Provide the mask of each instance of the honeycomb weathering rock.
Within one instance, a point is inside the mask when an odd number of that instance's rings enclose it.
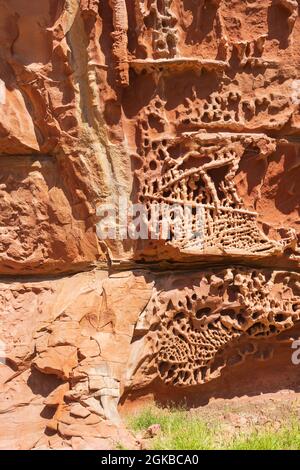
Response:
[[[169,385],[171,397],[178,386],[187,388],[215,381],[225,368],[247,367],[247,358],[254,356],[257,375],[261,364],[272,360],[272,355],[278,353],[278,348],[290,343],[297,337],[300,305],[300,279],[298,273],[266,270],[254,271],[248,268],[228,268],[183,274],[150,274],[146,271],[125,272],[108,276],[104,271],[81,273],[59,279],[2,281],[0,287],[2,336],[6,361],[0,367],[2,383],[1,395],[3,399],[1,413],[2,447],[31,448],[45,448],[68,447],[82,449],[90,447],[103,448],[123,442],[131,446],[137,445],[122,427],[117,408],[119,400],[128,393],[136,393],[154,383],[154,391]],[[24,415],[24,406],[32,423],[30,430]]]
[[[295,0],[133,0],[58,0],[50,1],[0,0],[0,304],[1,448],[108,448],[123,443],[127,448],[139,445],[122,425],[117,407],[150,394],[159,402],[188,400],[193,405],[218,397],[274,391],[285,388],[299,389],[297,366],[291,363],[291,344],[299,335],[300,288],[299,269],[299,159],[300,99],[299,2]],[[96,231],[108,204],[117,210],[119,199],[144,205],[149,239],[99,239]],[[159,205],[171,210],[171,234],[152,237],[153,215]],[[185,218],[178,238],[171,208],[190,209],[191,219]],[[117,218],[112,224],[117,235],[122,228]],[[200,225],[195,214],[201,209]]]
[[[136,331],[142,330],[143,336],[137,340],[146,361],[140,373],[144,376],[159,377],[163,382],[177,386],[189,386],[205,383],[218,377],[225,366],[242,363],[250,353],[261,359],[268,359],[274,351],[273,340],[283,332],[295,326],[299,319],[300,297],[299,275],[295,273],[279,271],[252,270],[248,268],[228,268],[221,271],[201,272],[193,275],[177,276],[172,275],[159,277],[155,285],[157,290],[136,325]],[[141,363],[141,358],[138,354],[138,362]],[[140,379],[133,378],[138,384]],[[133,347],[133,357],[136,351]],[[267,354],[263,352],[264,347]]]
[[[271,240],[259,229],[256,221],[258,214],[245,208],[242,200],[238,195],[234,179],[238,170],[241,157],[249,146],[256,147],[258,152],[263,153],[261,145],[274,150],[274,144],[264,135],[204,134],[192,133],[186,134],[177,140],[173,139],[169,148],[164,145],[163,141],[157,142],[158,158],[150,161],[149,166],[145,174],[146,177],[141,185],[142,190],[139,199],[150,206],[154,203],[163,202],[168,205],[190,206],[193,210],[200,204],[203,210],[203,219],[197,227],[196,209],[192,216],[192,220],[186,220],[179,240],[173,240],[174,221],[172,225],[170,244],[177,246],[182,253],[203,254],[220,253],[224,255],[242,254],[248,257],[282,254],[286,248],[296,244],[296,235],[295,231],[289,238],[279,241]],[[159,177],[151,176],[151,169],[155,168],[157,174],[157,166],[160,166]],[[176,150],[181,157],[176,159],[169,155]],[[160,151],[163,155],[163,159],[159,159]]]

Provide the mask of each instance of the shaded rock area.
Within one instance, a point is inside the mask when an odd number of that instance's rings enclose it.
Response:
[[[140,448],[141,444],[124,425],[121,414],[149,400],[163,405],[184,403],[193,408],[218,399],[227,400],[289,390],[291,394],[300,392],[299,366],[292,362],[293,344],[300,334],[300,231],[299,227],[300,179],[300,51],[298,44],[300,35],[299,2],[295,0],[43,0],[0,0],[0,447],[4,449],[85,449]],[[149,238],[117,237],[100,238],[97,228],[103,221],[108,203],[116,209],[120,200],[144,205]],[[191,219],[184,221],[178,238],[174,218],[170,217],[170,234],[153,237],[153,207],[163,204],[168,211],[173,205],[191,208]],[[119,219],[109,221],[110,229],[117,235],[123,227]],[[196,207],[201,207],[201,228],[196,217]]]

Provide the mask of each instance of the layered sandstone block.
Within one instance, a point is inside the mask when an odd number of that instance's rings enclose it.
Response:
[[[160,402],[187,400],[191,404],[203,404],[213,397],[226,397],[299,387],[297,367],[291,363],[292,344],[299,336],[300,291],[299,208],[300,51],[297,46],[300,33],[298,0],[201,0],[197,1],[169,0],[60,0],[50,1],[0,0],[0,345],[2,448],[66,448],[81,449],[139,445],[123,426],[117,408],[146,395]],[[144,209],[147,237],[118,236],[125,227],[120,220],[119,203],[138,204]],[[108,223],[116,237],[101,238],[99,229],[109,206],[119,215]],[[178,208],[182,223],[178,237],[174,207]],[[168,218],[171,231],[165,236],[161,226]],[[157,227],[154,222],[155,210],[162,208]]]
[[[123,429],[116,406],[124,389],[124,377],[135,323],[151,296],[151,287],[141,275],[128,273],[110,279],[104,271],[86,272],[59,279],[4,282],[0,285],[2,340],[5,350],[1,351],[1,356],[5,353],[5,362],[0,364],[2,405],[1,410],[1,448],[70,448],[77,449],[98,448],[111,448],[121,443],[126,446],[135,446],[135,440]],[[128,296],[132,299],[128,313]]]
[[[0,159],[1,173],[1,217],[0,251],[1,261],[1,273],[15,273],[24,274],[44,272],[54,272],[79,269],[81,265],[94,264],[100,254],[93,224],[84,204],[75,201],[72,195],[72,187],[68,187],[61,174],[62,170],[55,158],[42,155],[4,156]]]

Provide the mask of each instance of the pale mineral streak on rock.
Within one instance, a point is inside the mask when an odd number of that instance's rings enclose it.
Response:
[[[0,414],[0,447],[6,449],[83,449],[132,448],[141,446],[125,427],[118,412],[141,398],[151,397],[162,403],[188,401],[193,407],[216,397],[230,397],[287,389],[298,390],[297,371],[291,361],[291,344],[299,335],[300,290],[299,267],[299,205],[300,53],[296,46],[300,33],[298,0],[206,0],[185,2],[181,0],[50,0],[0,0]],[[183,230],[178,240],[172,227],[170,236],[149,240],[98,239],[96,227],[102,207],[117,203],[119,197],[145,205],[149,222],[152,204],[203,207],[203,225],[199,227],[193,218],[190,231]]]

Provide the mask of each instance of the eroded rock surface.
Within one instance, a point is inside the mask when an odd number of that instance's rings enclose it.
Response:
[[[28,449],[64,448],[75,449],[96,449],[140,446],[122,423],[117,407],[149,395],[162,403],[185,400],[192,404],[206,402],[212,397],[230,397],[285,389],[299,390],[298,369],[291,361],[293,341],[299,337],[300,293],[299,209],[300,51],[298,46],[300,31],[298,0],[151,0],[32,0],[0,0],[0,304],[1,448]],[[106,204],[117,206],[119,199],[144,205],[149,238],[144,240],[125,237],[100,239],[95,226],[103,221]],[[159,231],[153,238],[153,208],[159,205],[191,208],[192,219],[186,219],[178,238],[172,217],[170,236]],[[117,235],[122,228],[117,220],[109,222]],[[196,208],[201,206],[201,226],[196,218]]]

